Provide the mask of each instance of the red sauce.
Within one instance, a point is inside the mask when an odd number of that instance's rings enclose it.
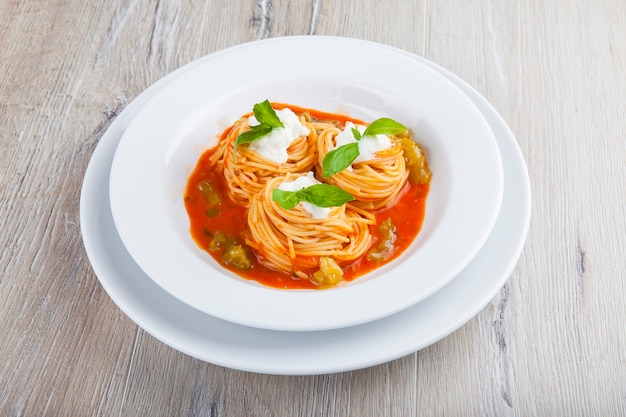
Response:
[[[188,180],[185,195],[185,204],[190,220],[190,232],[197,245],[208,253],[226,269],[245,279],[254,280],[266,286],[283,289],[315,289],[315,285],[309,281],[295,279],[289,274],[269,269],[254,259],[252,269],[243,270],[221,263],[221,251],[208,251],[210,242],[217,231],[237,237],[238,241],[244,243],[246,230],[246,209],[233,202],[229,196],[226,181],[221,171],[210,167],[210,158],[214,150],[210,149],[201,155],[194,170]],[[378,224],[390,217],[395,225],[397,237],[393,254],[383,262],[373,262],[364,257],[344,267],[344,279],[350,281],[371,271],[396,258],[409,247],[421,229],[425,213],[426,198],[429,190],[429,185],[420,185],[407,182],[400,195],[391,206],[377,211],[375,215]],[[222,202],[218,205],[219,214],[212,217],[207,214],[207,210],[212,207],[206,201],[198,186],[202,181],[210,181],[220,197]],[[299,113],[306,111],[319,120],[340,120],[342,124],[346,121],[362,122],[346,116],[331,114],[304,109],[289,105],[294,112]],[[374,225],[369,228],[374,238],[372,246],[379,240],[378,226]],[[275,108],[280,109],[280,105],[273,104]]]

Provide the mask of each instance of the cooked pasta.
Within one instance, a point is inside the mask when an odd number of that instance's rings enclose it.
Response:
[[[368,210],[377,210],[386,206],[394,200],[407,181],[409,173],[406,166],[402,148],[397,142],[392,142],[392,146],[377,152],[375,159],[352,163],[352,169],[346,169],[326,179],[326,181],[339,187],[352,194],[356,199],[355,205]],[[335,148],[335,138],[342,130],[328,124],[325,129],[319,133],[318,150],[318,163],[316,167],[317,174],[322,175],[322,162],[327,153]]]
[[[316,219],[300,205],[290,210],[283,209],[272,197],[272,191],[283,182],[292,180],[300,174],[275,177],[268,181],[262,191],[253,197],[248,210],[247,221],[250,233],[245,242],[256,251],[266,266],[277,270],[286,272],[302,278],[310,278],[310,274],[319,268],[319,257],[330,257],[341,263],[355,260],[362,256],[369,247],[372,239],[368,226],[375,223],[373,215],[353,207],[350,203],[337,207],[332,207],[326,218]]]
[[[310,170],[317,161],[317,130],[301,115],[299,120],[309,131],[308,136],[300,136],[293,141],[287,150],[288,160],[284,163],[278,164],[268,159],[246,146],[237,146],[236,155],[234,145],[238,136],[249,129],[248,118],[243,118],[237,121],[220,144],[224,149],[222,162],[225,176],[230,185],[230,196],[237,204],[247,207],[254,195],[260,192],[266,182],[273,177],[291,172],[305,172]]]

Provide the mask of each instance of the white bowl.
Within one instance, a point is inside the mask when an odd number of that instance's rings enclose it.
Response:
[[[143,107],[128,127],[117,148],[110,175],[110,196],[113,218],[122,241],[137,264],[162,288],[185,303],[208,314],[240,324],[267,329],[297,331],[325,330],[364,323],[390,315],[417,303],[441,288],[466,266],[483,245],[495,222],[502,199],[502,166],[495,138],[482,115],[467,97],[444,77],[404,52],[386,46],[351,39],[316,37],[291,37],[246,44],[217,53],[168,84]],[[406,124],[425,149],[433,175],[422,230],[411,246],[396,260],[342,287],[321,291],[276,290],[241,278],[223,269],[192,240],[183,200],[184,186],[201,153],[215,144],[217,135],[256,103],[266,99],[332,112],[341,112],[368,121],[385,115]],[[150,210],[145,210],[146,201],[152,202]]]

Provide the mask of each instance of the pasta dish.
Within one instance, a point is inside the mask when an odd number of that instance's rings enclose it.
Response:
[[[352,280],[394,259],[406,249],[418,234],[423,221],[431,174],[423,148],[412,139],[410,130],[391,118],[382,118],[368,123],[344,115],[328,113],[287,104],[266,102],[254,104],[252,112],[243,116],[221,133],[217,145],[202,153],[187,183],[184,199],[190,222],[191,235],[199,247],[205,250],[225,268],[246,279],[254,280],[271,287],[285,289],[325,289]]]

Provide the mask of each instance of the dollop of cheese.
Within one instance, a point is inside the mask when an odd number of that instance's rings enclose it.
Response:
[[[308,172],[306,176],[301,176],[292,181],[282,183],[277,187],[281,190],[295,192],[313,185],[321,183],[314,177],[313,172]],[[314,218],[319,219],[323,219],[327,218],[331,208],[318,207],[308,202],[300,202],[300,204],[304,210],[310,214]]]
[[[359,156],[352,162],[354,163],[372,160],[376,158],[375,154],[379,151],[392,147],[392,143],[390,139],[387,135],[377,134],[379,135],[370,135],[364,136],[358,141],[359,149]],[[352,131],[352,128],[356,128],[362,135],[366,128],[367,127],[360,125],[355,125],[351,122],[347,122],[342,132],[339,133],[335,138],[335,149],[346,144],[357,142]]]
[[[287,108],[285,109],[276,111],[277,116],[284,125],[284,128],[275,128],[267,135],[249,144],[250,148],[264,157],[278,164],[287,162],[288,158],[288,154],[287,150],[293,141],[301,136],[307,136],[310,132],[305,126],[301,124],[297,115],[291,110]],[[247,121],[251,127],[260,124],[254,116],[250,116]]]

